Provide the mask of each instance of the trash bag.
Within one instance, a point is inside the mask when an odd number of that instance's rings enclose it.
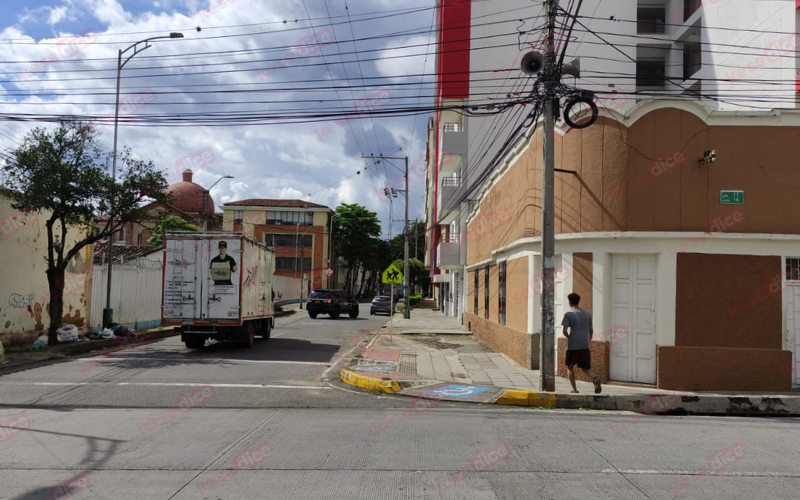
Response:
[[[111,329],[107,328],[103,329],[100,335],[101,338],[106,339],[112,339],[116,337],[114,333]]]
[[[66,324],[57,329],[57,338],[58,342],[75,342],[78,338],[78,328],[71,324]]]
[[[30,349],[35,350],[46,348],[49,340],[47,335],[42,335],[37,338],[33,344]]]

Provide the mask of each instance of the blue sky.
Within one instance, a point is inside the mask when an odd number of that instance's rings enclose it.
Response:
[[[148,37],[180,30],[186,38],[156,42],[123,68],[122,96],[155,91],[153,101],[131,111],[132,117],[146,122],[120,124],[119,142],[144,159],[152,159],[172,180],[183,157],[210,147],[215,160],[196,170],[195,181],[207,186],[228,173],[236,179],[222,181],[211,191],[216,204],[248,198],[300,198],[334,207],[340,203],[359,203],[379,213],[388,234],[389,202],[381,193],[385,185],[398,188],[397,171],[385,165],[365,170],[361,154],[407,155],[418,167],[411,177],[411,217],[424,218],[424,149],[428,115],[362,118],[352,113],[348,120],[329,119],[315,122],[245,125],[241,120],[221,126],[198,123],[187,126],[151,123],[154,115],[168,119],[195,114],[248,112],[292,114],[323,110],[356,110],[368,97],[374,108],[430,106],[432,86],[420,87],[420,74],[434,72],[433,48],[429,46],[434,0],[347,0],[323,0],[285,1],[246,0],[203,2],[189,0],[127,1],[105,0],[4,0],[0,5],[0,108],[3,114],[113,116],[117,50]],[[25,133],[35,126],[53,126],[43,122],[0,121],[0,152],[14,148]],[[99,138],[111,148],[113,126],[98,126]],[[315,37],[326,42],[297,49],[298,41]],[[402,217],[402,196],[394,200],[394,220]],[[56,62],[35,65],[50,58]],[[402,229],[396,222],[392,234]],[[88,38],[69,38],[84,33]]]

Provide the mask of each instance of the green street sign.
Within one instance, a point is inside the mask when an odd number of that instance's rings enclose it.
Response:
[[[720,204],[726,205],[727,204],[734,204],[739,205],[744,204],[744,191],[738,190],[720,190]]]

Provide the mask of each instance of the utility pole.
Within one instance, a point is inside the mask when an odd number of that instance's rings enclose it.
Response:
[[[397,191],[405,194],[404,242],[404,290],[406,305],[404,312],[404,318],[410,319],[410,305],[409,292],[410,288],[409,284],[410,280],[409,271],[409,229],[408,225],[409,205],[409,188],[408,165],[408,157],[398,157],[370,156],[365,155],[361,157],[367,159],[390,160],[405,160],[404,176],[405,180],[405,190],[397,190],[393,188],[391,190],[392,195],[396,196]],[[386,163],[390,164],[399,170],[399,168],[389,162]]]
[[[555,33],[558,0],[546,0],[547,16],[547,34],[543,76],[545,89],[544,101],[543,164],[542,238],[541,243],[542,271],[541,316],[542,324],[540,336],[540,391],[555,392],[555,374],[554,351],[555,333],[554,322],[554,288],[555,284],[554,243],[554,130],[555,123],[554,104],[557,98],[556,93],[556,74]]]

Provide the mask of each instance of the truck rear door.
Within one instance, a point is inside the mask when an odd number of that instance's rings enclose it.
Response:
[[[205,309],[204,319],[217,320],[223,323],[231,323],[240,324],[240,301],[241,281],[242,251],[241,238],[213,238],[205,241],[206,247],[202,272],[205,278],[203,290],[203,301]]]
[[[200,289],[202,282],[198,265],[200,246],[204,242],[191,239],[167,239],[166,244],[166,249],[164,275],[164,304],[163,315],[165,320],[200,319],[202,315]]]

